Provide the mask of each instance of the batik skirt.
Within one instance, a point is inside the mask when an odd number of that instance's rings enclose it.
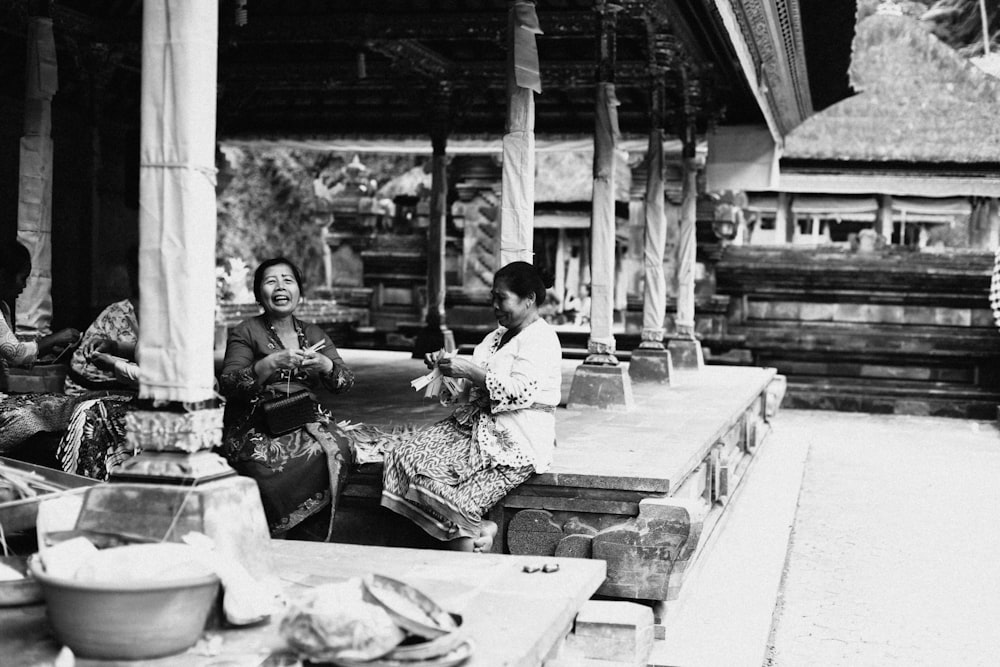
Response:
[[[324,410],[319,407],[316,420],[285,435],[271,436],[265,432],[259,419],[252,417],[227,434],[221,449],[232,467],[240,474],[253,478],[258,485],[265,514],[272,537],[292,537],[291,531],[304,522],[317,516],[329,517],[322,531],[309,531],[312,539],[330,540],[336,502],[345,482],[353,456],[350,441]]]
[[[474,440],[472,428],[451,417],[418,432],[385,454],[381,504],[414,522],[430,535],[442,541],[448,541],[462,537],[479,538],[482,516],[509,492],[533,475],[533,466],[513,467],[495,464],[482,454]]]
[[[88,399],[79,403],[56,452],[64,471],[100,480],[107,480],[112,470],[135,453],[128,448],[126,440],[125,416],[136,406],[136,394],[111,394],[100,398]]]

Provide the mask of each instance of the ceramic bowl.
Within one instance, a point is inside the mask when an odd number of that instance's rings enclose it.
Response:
[[[66,645],[79,657],[118,660],[150,659],[179,653],[194,645],[202,633],[217,598],[220,582],[215,574],[167,581],[153,581],[129,583],[84,583],[51,576],[44,572],[38,557],[34,556],[29,561],[30,571],[41,585],[47,606],[48,618],[56,639]]]

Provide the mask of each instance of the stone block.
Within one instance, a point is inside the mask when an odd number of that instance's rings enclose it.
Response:
[[[584,534],[573,534],[562,538],[558,543],[555,550],[555,556],[562,557],[592,558],[592,546],[593,536]]]
[[[179,541],[182,536],[192,531],[204,533],[214,540],[216,549],[224,555],[239,560],[257,579],[272,576],[274,572],[266,546],[270,538],[257,484],[252,478],[234,475],[188,487],[174,484],[134,483],[123,482],[97,485],[87,491],[75,529],[142,537],[154,541]]]
[[[704,365],[704,355],[700,341],[687,339],[671,339],[668,344],[667,348],[671,355],[674,369],[695,370],[701,369]]]
[[[654,619],[652,608],[633,602],[592,600],[584,604],[576,618],[573,633],[567,637],[567,652],[578,652],[584,659],[605,661],[601,664],[644,665],[652,648]]]
[[[511,554],[549,556],[555,555],[557,546],[565,537],[561,526],[553,521],[551,512],[543,510],[528,509],[520,511],[512,518],[507,527],[507,541],[508,549]]]
[[[654,498],[642,500],[639,504],[639,516],[598,532],[592,543],[593,557],[607,561],[608,575],[598,594],[633,599],[666,600],[677,586],[671,584],[671,575],[678,566],[683,571],[698,545],[707,506],[699,499]]]
[[[765,416],[768,421],[776,415],[783,399],[787,391],[787,377],[777,373],[768,384],[765,395]]]
[[[640,348],[633,351],[628,368],[629,377],[634,382],[644,382],[668,385],[672,384],[673,367],[671,355],[668,350],[644,349]]]
[[[567,403],[569,409],[586,408],[595,408],[604,410],[623,411],[633,410],[635,406],[631,382],[624,366],[592,365],[585,363],[577,367],[573,379]]]

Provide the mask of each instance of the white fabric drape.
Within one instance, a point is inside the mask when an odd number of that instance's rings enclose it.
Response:
[[[666,281],[663,265],[667,227],[664,198],[662,137],[663,131],[659,129],[651,130],[647,158],[648,172],[644,206],[645,215],[644,246],[643,252],[644,286],[643,330],[662,339],[666,304]]]
[[[24,292],[17,298],[17,331],[31,335],[41,335],[49,332],[52,316],[51,285],[51,212],[53,145],[51,138],[51,101],[58,88],[56,53],[52,19],[37,17],[31,20],[28,26],[24,131],[20,144],[20,167],[17,238],[29,251],[32,261],[32,269]]]
[[[140,173],[140,326],[138,360],[141,371],[140,397],[182,402],[204,401],[213,398],[213,361],[215,290],[215,137],[218,6],[213,0],[146,0],[143,11]]]
[[[507,65],[513,70],[509,73],[508,96],[507,131],[502,140],[502,175],[500,231],[500,267],[517,260],[532,262],[533,244],[534,182],[535,177],[534,94],[542,92],[535,36],[541,32],[533,2],[517,2],[512,5],[509,15],[511,49]]]
[[[614,347],[613,331],[615,244],[615,188],[616,166],[614,157],[619,131],[617,108],[619,104],[613,83],[602,82],[597,84],[597,102],[596,107],[597,121],[595,130],[594,171],[591,234],[591,342]]]

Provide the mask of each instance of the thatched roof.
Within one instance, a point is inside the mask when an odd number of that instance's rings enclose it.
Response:
[[[810,118],[792,132],[786,140],[784,158],[827,160],[977,163],[1000,163],[1000,81],[961,56],[909,17],[877,14],[865,19],[858,25],[850,73],[852,85],[860,94],[836,104]]]

